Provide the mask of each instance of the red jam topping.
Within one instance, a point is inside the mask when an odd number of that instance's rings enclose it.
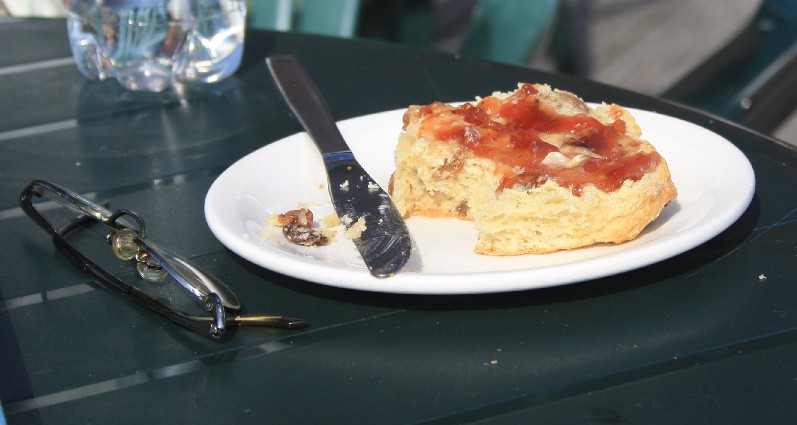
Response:
[[[550,179],[567,188],[578,197],[585,185],[592,184],[607,193],[618,189],[625,180],[638,180],[657,165],[659,158],[657,153],[635,152],[639,142],[626,135],[626,123],[619,118],[607,126],[587,114],[567,115],[558,114],[551,106],[540,103],[536,96],[537,90],[531,84],[524,84],[516,93],[505,99],[487,97],[475,105],[469,104],[453,107],[438,102],[418,108],[417,112],[423,120],[420,130],[422,138],[454,142],[474,155],[491,160],[497,164],[496,171],[503,178],[498,191],[520,184],[529,187],[537,186]],[[566,167],[542,163],[550,152],[560,152],[566,148],[585,148],[593,154],[575,165]],[[564,134],[566,139],[561,149],[544,141],[542,137],[549,134]]]

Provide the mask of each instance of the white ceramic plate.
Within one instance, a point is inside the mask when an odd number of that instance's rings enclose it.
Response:
[[[732,224],[745,211],[753,196],[755,180],[751,165],[745,156],[727,140],[704,128],[679,119],[641,110],[632,110],[644,134],[668,162],[679,195],[637,239],[621,244],[602,244],[575,250],[549,254],[498,257],[474,254],[475,229],[472,223],[451,219],[410,218],[407,223],[414,241],[412,259],[402,272],[391,278],[377,279],[369,274],[353,244],[339,232],[332,245],[316,248],[301,247],[287,242],[279,229],[267,224],[267,216],[308,204],[318,220],[333,212],[326,187],[326,177],[320,156],[308,136],[300,133],[272,143],[242,158],[221,174],[211,187],[205,201],[205,216],[211,231],[229,249],[253,263],[280,273],[313,282],[345,288],[392,293],[441,294],[485,293],[532,289],[572,283],[611,275],[645,266],[675,256],[712,238]],[[402,123],[403,109],[364,116],[340,122],[339,126],[356,157],[377,182],[385,188],[394,168],[392,155]]]

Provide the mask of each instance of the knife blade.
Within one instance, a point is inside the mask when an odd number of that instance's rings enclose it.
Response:
[[[338,129],[332,114],[320,91],[299,61],[292,55],[266,57],[267,65],[278,88],[289,107],[320,151],[327,172],[329,194],[336,213],[347,229],[363,229],[359,236],[355,235],[352,239],[371,274],[380,278],[392,276],[401,270],[410,258],[412,241],[406,224],[388,195],[360,165]]]

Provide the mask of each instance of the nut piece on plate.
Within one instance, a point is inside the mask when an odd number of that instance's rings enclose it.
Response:
[[[282,233],[287,240],[297,245],[313,247],[323,246],[329,244],[331,239],[324,232],[313,227],[313,214],[311,210],[304,208],[288,211],[282,214],[276,214],[269,216],[268,220],[271,225],[282,227]]]

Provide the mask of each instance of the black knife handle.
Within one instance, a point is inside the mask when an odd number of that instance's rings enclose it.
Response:
[[[279,55],[265,58],[267,65],[278,88],[290,108],[317,146],[323,155],[333,153],[351,151],[341,135],[330,110],[320,91],[300,62],[292,55]]]

